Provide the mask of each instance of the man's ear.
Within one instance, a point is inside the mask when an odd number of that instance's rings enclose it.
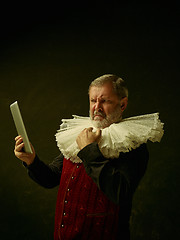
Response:
[[[121,109],[122,113],[126,108],[128,104],[128,99],[129,98],[125,97],[123,98],[122,98],[120,102]]]

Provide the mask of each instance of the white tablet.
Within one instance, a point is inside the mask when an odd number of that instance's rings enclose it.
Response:
[[[10,108],[13,118],[18,134],[19,136],[20,134],[23,139],[24,145],[24,151],[28,153],[32,153],[32,151],[28,137],[24,124],[21,114],[18,104],[17,100],[16,102],[12,103],[10,106]]]

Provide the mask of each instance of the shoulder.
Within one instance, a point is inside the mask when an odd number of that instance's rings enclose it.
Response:
[[[149,158],[149,154],[148,149],[146,144],[141,144],[138,148],[134,149],[131,150],[131,151],[124,153],[120,153],[119,158],[123,160],[123,159],[127,161],[128,160],[135,160],[133,161],[138,160],[136,161],[144,160],[148,160]]]
[[[116,169],[115,171],[119,172],[125,176],[131,183],[136,185],[136,182],[140,182],[139,181],[143,176],[144,175],[147,168],[147,167],[149,156],[148,150],[146,144],[142,144],[137,148],[130,151],[126,153],[120,153],[119,158],[113,160],[108,163]]]

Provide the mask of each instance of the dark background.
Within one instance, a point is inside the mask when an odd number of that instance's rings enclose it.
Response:
[[[88,100],[87,91],[89,83],[95,78],[106,73],[114,73],[125,79],[130,91],[128,109],[126,110],[125,117],[149,113],[159,112],[164,125],[165,133],[161,143],[148,143],[150,159],[147,171],[134,196],[131,223],[132,240],[164,240],[180,238],[179,227],[180,222],[179,199],[179,190],[180,186],[179,175],[180,164],[179,159],[179,59],[179,7],[176,2],[169,4],[145,4],[125,3],[121,4],[116,1],[94,3],[90,1],[83,5],[78,3],[55,6],[24,6],[10,5],[1,7],[0,28],[0,109],[1,145],[0,158],[1,163],[0,172],[0,207],[0,238],[4,240],[9,239],[33,240],[38,239],[49,240],[53,238],[54,213],[58,188],[50,190],[44,189],[31,181],[21,163],[13,154],[14,142],[16,131],[9,108],[10,103],[18,100],[29,137],[41,159],[48,163],[59,154],[54,136],[63,118],[71,118],[72,114],[88,116]]]

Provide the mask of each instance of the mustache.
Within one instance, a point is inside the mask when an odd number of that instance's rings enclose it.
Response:
[[[106,116],[106,114],[97,110],[96,109],[93,113],[93,117],[95,117],[95,115],[98,115],[103,117],[104,119]]]

